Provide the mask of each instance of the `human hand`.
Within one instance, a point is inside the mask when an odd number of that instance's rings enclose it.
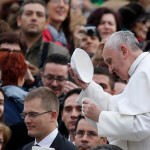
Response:
[[[28,67],[30,71],[32,74],[33,75],[37,75],[39,72],[39,70],[35,65],[28,63]]]
[[[68,68],[70,75],[74,80],[78,86],[79,86],[83,89],[86,89],[88,87],[89,83],[86,83],[80,80],[78,76],[79,75],[74,74],[73,70],[72,69],[70,64],[68,64]]]
[[[25,77],[25,81],[29,84],[32,84],[35,80],[32,74],[31,73],[31,72],[28,67],[27,70]]]
[[[69,91],[73,89],[78,88],[78,86],[72,82],[70,81],[66,81],[64,86],[63,93],[65,93],[65,94],[69,92]]]
[[[82,102],[83,102],[82,107],[83,115],[88,118],[96,122],[98,122],[99,116],[101,112],[101,110],[99,106],[95,103],[90,100],[91,99],[85,98],[84,98]]]

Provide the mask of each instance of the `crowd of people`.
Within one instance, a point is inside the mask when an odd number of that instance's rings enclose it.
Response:
[[[44,0],[1,0],[0,3],[0,150],[32,150],[32,147],[54,148],[56,150],[149,150],[150,144],[150,78],[150,57],[149,53],[150,45],[150,1],[134,0],[136,1],[122,0]],[[89,56],[94,68],[93,79],[88,83],[83,82],[73,71],[70,64],[71,58],[73,53],[76,48],[82,48]]]

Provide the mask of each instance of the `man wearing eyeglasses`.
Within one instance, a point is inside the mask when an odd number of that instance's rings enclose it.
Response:
[[[50,56],[47,59],[43,69],[41,73],[41,77],[43,85],[43,86],[48,87],[55,93],[60,100],[61,101],[66,93],[71,90],[78,87],[72,82],[71,81],[67,81],[68,79],[68,69],[67,65],[69,61],[66,57],[60,54],[54,54]]]
[[[77,146],[78,150],[91,150],[91,148],[93,148],[101,144],[107,144],[107,139],[104,137],[102,137],[98,136],[98,132],[97,128],[93,126],[87,121],[83,115],[79,115],[76,125],[75,138],[75,145]]]
[[[55,149],[56,150],[76,150],[76,147],[70,142],[62,136],[59,132],[57,128],[57,119],[59,111],[59,102],[57,96],[47,87],[41,87],[31,91],[25,98],[24,105],[24,109],[22,114],[21,112],[21,116],[25,123],[27,127],[28,133],[28,135],[35,138],[35,141],[32,142],[24,146],[22,150],[31,150],[33,145],[36,145],[41,147],[50,148],[50,147]]]

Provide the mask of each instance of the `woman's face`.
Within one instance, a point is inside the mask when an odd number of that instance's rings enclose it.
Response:
[[[97,28],[100,34],[102,39],[106,39],[107,38],[113,33],[117,31],[117,25],[115,20],[115,16],[114,18],[113,14],[104,14],[101,19],[100,23]]]
[[[139,22],[135,23],[132,29],[132,31],[134,31],[137,37],[138,38],[142,38],[140,39],[145,40],[147,36],[148,31],[150,26],[150,22],[148,21],[144,21],[146,22]]]
[[[61,24],[66,18],[68,14],[69,8],[69,6],[70,0],[51,0],[47,3],[47,7],[48,15],[49,23],[53,25],[58,24],[62,25]]]
[[[1,119],[3,114],[4,108],[4,96],[2,92],[0,90],[0,117]]]

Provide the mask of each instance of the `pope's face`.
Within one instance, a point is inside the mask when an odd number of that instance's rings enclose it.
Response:
[[[113,73],[120,77],[120,78],[124,80],[128,80],[129,76],[128,73],[129,67],[130,66],[126,65],[126,61],[127,60],[123,59],[123,55],[124,55],[122,51],[109,49],[108,48],[104,48],[103,51],[103,56],[104,60],[108,66],[110,74],[111,73]]]

